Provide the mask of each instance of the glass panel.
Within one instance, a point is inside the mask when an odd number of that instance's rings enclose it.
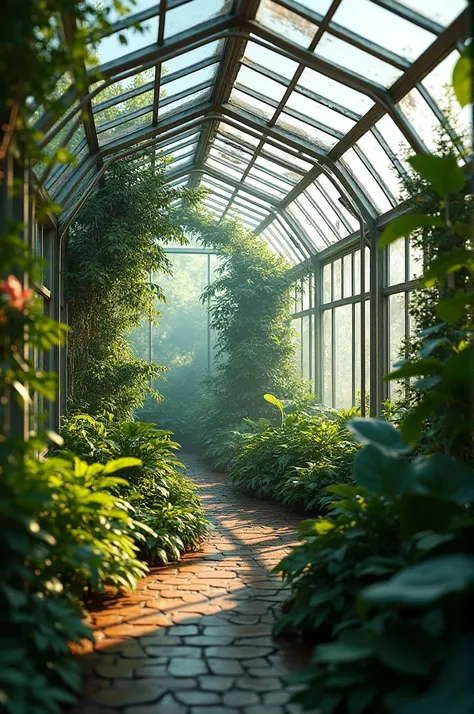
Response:
[[[257,22],[277,33],[294,43],[307,48],[315,34],[317,27],[309,21],[286,8],[279,5],[271,0],[261,0],[256,17]]]
[[[354,343],[355,347],[354,352],[354,376],[355,382],[354,386],[355,392],[355,401],[356,405],[359,405],[361,400],[361,324],[361,307],[360,303],[356,303],[353,305],[354,313]]]
[[[371,370],[370,363],[370,350],[371,346],[370,335],[370,299],[365,301],[365,378],[366,398],[368,402],[370,395],[370,374]]]
[[[294,357],[297,370],[301,373],[302,363],[302,358],[301,343],[302,337],[301,322],[301,318],[297,318],[292,320],[291,326],[295,330],[296,334],[294,335],[293,342],[296,346],[295,354]]]
[[[134,4],[130,9],[130,16],[135,15],[135,14],[151,8],[155,5],[157,5],[157,0],[134,0]],[[114,7],[114,5],[107,7],[108,16],[107,14],[108,22],[112,23],[124,19],[122,15]],[[128,14],[126,17],[128,18]]]
[[[150,90],[128,100],[121,102],[94,114],[96,126],[99,127],[104,124],[115,119],[124,118],[131,113],[146,107],[151,108],[153,101],[154,91]]]
[[[325,192],[332,200],[336,204],[346,220],[346,222],[353,231],[359,228],[359,222],[342,204],[340,200],[341,196],[340,194],[331,181],[325,176],[320,176],[315,182],[317,186],[322,188]],[[341,235],[346,235],[346,229],[342,229]]]
[[[310,340],[310,316],[302,317],[302,337],[303,359],[303,379],[308,382],[311,378],[311,363]]]
[[[352,71],[368,80],[388,88],[401,76],[402,71],[364,51],[326,32],[315,50],[315,54],[335,64],[343,67]]]
[[[186,52],[166,61],[166,68],[169,73],[174,73],[182,69],[187,67],[191,68],[196,64],[205,59],[212,56],[218,56],[224,48],[224,40],[219,40],[217,41],[211,42],[193,50]]]
[[[139,24],[143,30],[141,33],[132,27],[114,33],[100,40],[96,48],[93,52],[94,59],[98,65],[102,65],[111,62],[147,46],[157,42],[158,32],[158,18],[157,16]],[[127,41],[124,45],[120,38],[124,38]],[[92,63],[87,65],[88,68],[94,66]]]
[[[352,318],[352,305],[346,305],[335,309],[335,364],[336,408],[350,408],[352,405]]]
[[[218,65],[214,64],[201,69],[195,72],[191,72],[180,78],[165,84],[161,88],[160,99],[172,96],[178,93],[186,90],[190,90],[198,84],[214,79]]]
[[[355,124],[353,120],[346,117],[342,114],[329,108],[324,105],[296,92],[292,92],[285,106],[293,109],[301,113],[310,118],[318,119],[317,121],[335,130],[345,133],[349,131]]]
[[[212,89],[205,89],[191,94],[176,100],[165,106],[160,106],[159,116],[161,120],[166,116],[179,112],[191,107],[195,108],[200,103],[202,103],[208,99],[211,95]]]
[[[343,296],[344,298],[352,296],[352,254],[350,254],[343,257]]]
[[[353,111],[360,115],[365,114],[374,104],[373,100],[366,95],[311,69],[307,68],[303,72],[297,86],[301,85],[306,88],[323,96],[328,99]]]
[[[428,90],[431,96],[442,110],[446,112],[450,104],[449,97],[453,94],[449,89],[451,85],[453,69],[460,55],[457,51],[453,51],[424,78],[422,83]],[[453,104],[454,111],[450,113],[450,121],[451,125],[462,138],[465,146],[469,146],[471,142],[472,126],[472,105],[467,105],[462,111],[455,100]]]
[[[231,139],[233,139],[251,146],[257,146],[260,140],[249,133],[242,131],[235,127],[225,123],[221,123],[219,126],[219,131],[224,137],[227,136]]]
[[[370,249],[367,247],[365,247],[365,293],[369,292],[370,290],[370,279],[371,275],[370,266]]]
[[[296,201],[294,201],[289,205],[288,209],[291,215],[293,215],[302,230],[308,237],[311,243],[315,245],[319,251],[327,247],[314,225],[310,222],[301,209]]]
[[[353,256],[354,284],[354,295],[360,295],[360,281],[361,283],[360,274],[360,250],[355,251]]]
[[[240,180],[244,171],[238,171],[227,166],[225,166],[215,160],[211,157],[208,157],[205,163],[205,165],[210,167],[225,174],[234,179]]]
[[[419,278],[423,272],[423,253],[422,249],[413,245],[411,240],[409,243],[409,279],[412,280]]]
[[[342,267],[341,260],[339,259],[333,262],[333,302],[342,298]]]
[[[328,202],[320,192],[315,184],[314,184],[307,188],[307,193],[311,196],[330,224],[333,228],[338,237],[342,238],[348,234],[348,230],[339,218],[337,214]],[[335,237],[331,237],[331,242],[334,242]]]
[[[340,24],[364,38],[410,60],[414,60],[435,40],[435,35],[377,5],[369,0],[343,0],[333,18],[334,22]]]
[[[307,275],[302,281],[302,311],[306,310],[310,308],[310,279]]]
[[[322,299],[323,303],[331,302],[331,265],[330,263],[323,266],[323,290]]]
[[[229,104],[237,106],[245,110],[258,117],[269,119],[274,115],[274,109],[267,104],[248,95],[234,88],[231,93],[229,100]]]
[[[417,133],[424,142],[430,151],[436,151],[437,147],[440,125],[436,117],[417,89],[412,89],[399,103],[399,107],[410,122]]]
[[[335,146],[338,141],[338,139],[303,121],[289,115],[284,110],[276,122],[277,126],[290,132],[301,136],[325,151]]]
[[[242,84],[246,87],[256,91],[275,101],[280,102],[286,90],[285,86],[275,81],[244,65],[241,66],[236,79],[236,82]]]
[[[103,102],[114,98],[118,98],[124,93],[134,89],[138,89],[146,84],[153,82],[155,74],[153,69],[149,69],[138,73],[129,79],[115,82],[106,87],[91,99],[91,105],[95,108]],[[99,86],[102,82],[97,82],[90,85],[90,90],[92,91]],[[134,97],[135,101],[139,98]],[[96,116],[99,113],[95,111]]]
[[[369,130],[357,141],[357,145],[363,152],[393,195],[395,198],[400,194],[399,175],[390,159],[373,134]]]
[[[232,0],[206,0],[206,3],[201,0],[193,0],[179,7],[167,10],[165,20],[164,37],[166,39],[172,36],[193,28],[198,25],[229,11],[232,5]]]
[[[293,166],[295,170],[299,169],[303,172],[310,170],[313,166],[313,164],[309,162],[294,156],[282,149],[280,149],[272,144],[265,143],[263,147],[262,151],[273,157],[282,159]]]
[[[406,139],[400,130],[390,116],[384,115],[375,125],[375,127],[379,132],[392,151],[401,162],[406,170],[410,167],[406,160],[407,156],[413,153]],[[400,194],[401,188],[399,190],[398,196]]]
[[[107,130],[99,134],[98,133],[99,144],[102,146],[110,142],[123,137],[129,138],[130,134],[148,125],[151,126],[152,118],[152,112],[150,112],[141,116],[128,121],[125,121],[118,126]]]
[[[256,178],[250,174],[244,179],[243,183],[254,187],[270,196],[280,199],[285,196],[286,192],[274,187],[268,182],[268,178],[261,180]]]
[[[401,238],[393,243],[389,247],[389,275],[388,284],[390,286],[405,282],[405,239]]]
[[[261,46],[250,40],[247,43],[245,51],[244,58],[256,63],[262,66],[271,68],[276,72],[287,79],[291,79],[295,73],[298,67],[298,63],[281,55],[277,52]]]
[[[349,167],[352,171],[357,181],[365,190],[367,196],[373,205],[378,209],[379,213],[384,213],[393,207],[375,179],[352,148],[344,153],[342,159]]]
[[[323,346],[322,353],[322,360],[323,364],[322,375],[323,379],[322,400],[324,404],[332,406],[332,310],[327,310],[322,312],[322,342]]]
[[[467,5],[466,0],[433,0],[398,0],[398,2],[435,21],[443,25],[449,25],[464,9]]]
[[[401,358],[401,352],[402,343],[405,337],[405,293],[394,294],[389,296],[389,369]],[[403,383],[397,382],[389,382],[390,397],[393,398],[400,396],[403,391]]]

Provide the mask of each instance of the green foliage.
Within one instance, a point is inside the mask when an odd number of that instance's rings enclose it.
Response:
[[[291,584],[293,592],[288,611],[278,624],[279,630],[286,627],[311,629],[320,643],[314,651],[312,666],[299,677],[307,686],[298,698],[309,709],[317,700],[323,712],[377,712],[381,713],[422,711],[416,703],[436,681],[444,662],[465,632],[474,629],[474,623],[468,614],[468,604],[474,592],[474,523],[472,518],[474,498],[474,473],[455,458],[440,454],[408,461],[397,429],[387,424],[382,428],[378,420],[355,420],[351,430],[361,435],[366,446],[354,458],[355,486],[339,485],[328,488],[340,498],[329,506],[333,516],[301,524],[301,544],[276,567]],[[454,700],[456,695],[453,683],[445,682]]]
[[[127,336],[146,314],[151,319],[158,317],[154,307],[155,298],[164,299],[161,289],[149,281],[150,272],[170,272],[170,264],[162,246],[170,242],[186,243],[186,239],[177,224],[170,203],[177,197],[194,204],[200,194],[166,185],[165,163],[158,164],[154,169],[143,167],[135,160],[124,160],[113,164],[107,173],[105,185],[88,199],[73,225],[69,242],[67,286],[70,324],[72,328],[68,354],[69,360],[71,412],[84,411],[94,415],[110,410],[121,419],[130,419],[134,408],[142,406],[146,392],[158,397],[149,382],[159,375],[163,368],[135,357]]]
[[[127,500],[135,509],[137,521],[147,526],[146,538],[139,537],[137,544],[143,557],[151,563],[163,563],[178,559],[182,553],[197,548],[210,525],[203,515],[203,511],[191,480],[184,475],[184,468],[174,452],[180,446],[171,440],[171,432],[156,429],[154,424],[137,422],[118,422],[111,414],[98,420],[86,415],[79,415],[66,420],[61,430],[65,449],[76,452],[88,460],[116,463],[122,459],[134,459],[136,463],[126,468],[124,474],[128,482],[112,486],[112,492]]]
[[[400,235],[410,235],[410,241],[423,255],[423,273],[420,287],[412,292],[409,309],[414,326],[411,337],[404,343],[402,350],[403,359],[386,379],[404,380],[408,396],[399,399],[399,411],[405,413],[400,423],[404,439],[413,444],[417,441],[419,452],[432,453],[443,448],[463,459],[472,457],[471,420],[470,400],[465,397],[470,393],[472,353],[470,341],[473,319],[474,291],[472,285],[474,264],[469,225],[471,206],[470,189],[463,170],[458,165],[458,155],[452,142],[440,137],[437,156],[417,156],[409,159],[414,171],[404,177],[404,187],[414,203],[416,212],[393,221],[382,234],[379,245],[388,245]],[[435,385],[439,385],[441,374],[443,387],[432,391]]]
[[[255,494],[261,498],[278,500],[287,505],[308,510],[321,507],[324,503],[324,488],[339,480],[350,480],[352,456],[356,448],[345,428],[346,421],[358,411],[354,410],[337,412],[308,405],[291,409],[290,413],[285,413],[283,404],[272,395],[266,395],[268,401],[275,405],[282,414],[282,425],[274,426],[264,419],[252,432],[242,434],[240,447],[229,465],[228,471],[234,483],[239,489]]]
[[[442,207],[447,221],[442,230],[420,234],[427,267],[423,280],[432,287],[416,297],[414,312],[419,330],[415,342],[418,354],[398,364],[388,379],[416,379],[413,389],[421,394],[405,413],[392,407],[389,412],[401,421],[401,431],[380,420],[354,420],[348,427],[365,446],[354,457],[353,474],[357,486],[337,485],[328,490],[341,498],[330,506],[333,516],[304,524],[301,544],[277,566],[292,585],[293,599],[280,627],[311,627],[320,641],[313,654],[312,666],[297,677],[305,685],[297,698],[309,709],[317,702],[322,714],[422,714],[447,710],[463,714],[473,709],[471,658],[474,624],[470,606],[474,593],[474,473],[472,469],[472,385],[474,374],[472,334],[472,262],[469,233],[462,219],[467,210],[465,178],[452,157],[417,157],[412,163],[420,178],[420,203],[432,208],[425,212],[428,217]],[[409,456],[407,442],[417,444],[424,422],[429,422],[430,456]],[[436,325],[436,316],[452,303],[454,294],[456,299],[453,321]]]
[[[236,430],[244,418],[257,419],[262,411],[263,394],[271,393],[281,398],[304,396],[304,386],[296,373],[294,358],[293,332],[289,325],[291,303],[290,296],[291,277],[288,273],[289,267],[285,261],[275,256],[266,245],[236,221],[225,221],[217,225],[204,215],[195,213],[182,219],[188,228],[199,235],[203,245],[215,248],[220,258],[216,280],[203,291],[202,303],[210,302],[211,329],[215,330],[217,347],[213,373],[206,386],[207,398],[203,400],[200,412],[198,441],[203,445],[208,459],[215,450],[221,450],[217,440],[228,431]],[[269,404],[266,414],[273,415],[273,410]]]

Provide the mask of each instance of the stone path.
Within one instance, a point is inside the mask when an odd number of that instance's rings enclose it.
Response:
[[[291,694],[282,679],[290,670],[304,665],[307,654],[294,641],[271,637],[271,629],[284,595],[280,580],[269,573],[294,541],[298,516],[281,507],[244,496],[234,491],[224,476],[211,473],[192,456],[185,459],[189,475],[201,486],[200,494],[208,516],[216,526],[202,552],[188,555],[178,564],[153,569],[135,593],[102,602],[99,610],[90,614],[97,641],[94,650],[81,655],[85,680],[83,698],[73,714],[296,714],[301,708],[288,702]]]

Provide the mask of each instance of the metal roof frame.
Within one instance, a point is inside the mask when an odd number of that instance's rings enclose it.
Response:
[[[162,0],[159,4],[115,22],[104,37],[154,17],[159,18],[156,42],[87,71],[92,88],[78,97],[73,86],[61,98],[65,113],[54,126],[52,117],[42,116],[35,126],[45,133],[44,146],[72,122],[63,141],[66,146],[81,122],[86,136],[75,148],[80,157],[87,145],[88,153],[74,169],[62,168],[52,174],[48,184],[57,191],[53,198],[67,207],[59,222],[65,231],[87,194],[98,184],[111,162],[139,151],[165,152],[167,145],[177,149],[192,147],[189,152],[177,157],[168,170],[169,182],[186,175],[189,187],[214,179],[229,186],[229,198],[220,195],[218,202],[226,203],[221,218],[235,210],[239,213],[239,199],[245,190],[245,200],[254,201],[257,222],[250,217],[251,209],[240,202],[240,213],[255,225],[254,234],[262,234],[277,218],[288,232],[291,244],[299,240],[304,255],[315,256],[318,251],[287,208],[303,194],[339,243],[341,239],[331,222],[306,189],[322,174],[330,180],[342,199],[351,203],[367,225],[374,226],[382,219],[364,186],[344,161],[345,152],[352,148],[395,211],[398,203],[375,165],[356,142],[370,130],[391,164],[401,173],[404,166],[375,125],[386,114],[413,150],[426,153],[427,147],[397,103],[413,89],[418,89],[423,100],[454,141],[458,139],[421,80],[467,37],[470,28],[467,7],[447,28],[394,0],[369,0],[433,35],[432,44],[413,61],[365,39],[332,19],[344,0],[334,0],[324,16],[293,0],[273,0],[273,6],[287,11],[314,25],[315,33],[306,49],[259,20],[259,0],[220,0],[225,12],[167,38],[165,33],[168,11],[188,5],[192,8],[205,0]],[[388,89],[354,71],[327,61],[313,52],[327,32],[399,70],[402,74]],[[298,82],[306,68],[369,98],[374,104],[363,114]],[[319,104],[355,123],[345,133],[286,105],[293,93]],[[297,64],[291,79],[245,55],[247,43]],[[95,119],[101,112],[153,90],[153,101],[145,106],[97,125]],[[161,94],[174,80],[191,79],[193,73],[218,64],[217,75],[169,96]],[[154,70],[154,79],[101,101],[96,101],[102,91],[117,82],[122,83],[147,70]],[[278,125],[280,117],[289,117],[331,137],[333,145],[325,149],[286,123],[285,128]],[[194,64],[163,75],[162,64],[188,53],[217,45],[217,52],[199,58]],[[237,105],[232,98],[235,89],[252,99],[265,103],[271,116],[267,120]],[[236,80],[241,67],[247,67],[262,76],[262,92]],[[318,190],[346,229],[352,230],[343,209],[317,184]],[[281,85],[284,93],[279,101],[265,94],[265,78]],[[241,177],[239,181],[225,172],[237,168],[232,162],[241,162]],[[298,207],[327,244],[308,209]],[[268,179],[268,191],[248,183],[247,178],[261,182]],[[159,110],[176,102],[178,108],[162,117]],[[66,38],[75,30],[66,19],[63,26]],[[134,122],[150,115],[151,121],[136,129]],[[122,135],[106,134],[125,129],[130,121],[130,131]],[[231,131],[243,132],[250,138],[248,143]],[[227,149],[227,158],[216,158],[212,147],[222,154]],[[305,171],[294,163],[303,160],[309,168]],[[223,170],[209,165],[210,156]],[[283,174],[283,169],[295,175],[290,179]],[[271,195],[272,185],[281,198]],[[208,5],[218,6],[219,0]]]

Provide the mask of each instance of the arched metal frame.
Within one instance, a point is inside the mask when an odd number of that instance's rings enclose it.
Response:
[[[311,3],[294,0],[164,0],[152,6],[145,9],[116,22],[108,36],[126,32],[133,23],[157,22],[156,42],[108,61],[89,73],[91,86],[78,98],[72,85],[63,96],[64,116],[54,126],[51,116],[42,116],[35,126],[45,134],[44,148],[66,145],[78,158],[77,166],[48,170],[41,178],[52,197],[65,208],[58,222],[58,236],[63,237],[84,200],[93,191],[112,162],[139,152],[176,156],[169,166],[168,181],[193,187],[201,183],[215,192],[204,202],[218,221],[235,211],[252,231],[294,264],[296,273],[311,270],[315,276],[311,313],[320,318],[322,265],[341,253],[366,244],[370,249],[370,332],[372,347],[383,340],[383,260],[376,249],[378,230],[406,207],[397,203],[386,168],[362,146],[364,139],[399,173],[404,170],[403,163],[378,123],[387,116],[397,134],[411,150],[426,153],[428,149],[400,102],[415,91],[462,152],[462,146],[423,81],[449,54],[460,49],[470,30],[467,6],[449,23],[442,24],[409,8],[410,3],[388,0],[327,0],[324,15],[308,8]],[[412,60],[364,38],[337,21],[340,8],[357,1],[408,23],[432,41]],[[319,50],[327,36],[395,71],[397,79],[387,87],[325,58]],[[370,410],[377,413],[383,393],[381,376],[387,360],[373,348],[370,357]],[[306,70],[311,72],[362,99],[358,111],[319,87],[300,81]],[[101,114],[141,95],[151,98],[145,106],[101,122]],[[305,47],[285,31],[283,20],[306,31]],[[101,91],[118,82],[122,92],[101,101]],[[312,117],[294,105],[320,108]],[[272,67],[255,56],[278,58]],[[145,79],[142,84],[123,85],[139,75]],[[344,124],[346,131],[330,124],[330,116]],[[66,38],[75,31],[68,21],[64,24]],[[178,23],[178,32],[167,32],[168,26]],[[196,11],[204,21],[193,24]],[[362,343],[361,365],[366,357]],[[173,70],[176,59],[182,66]],[[168,63],[169,74],[161,73]],[[153,77],[141,74],[149,70]]]

